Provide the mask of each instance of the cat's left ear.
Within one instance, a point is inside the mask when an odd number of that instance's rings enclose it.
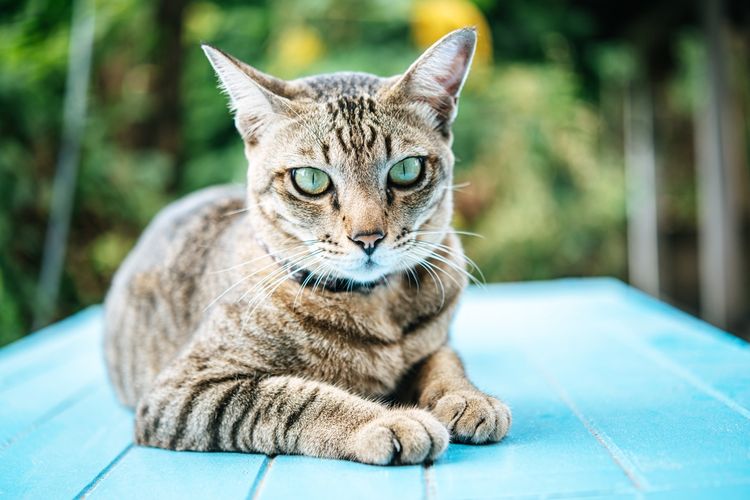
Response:
[[[476,28],[464,28],[449,33],[434,44],[418,58],[389,91],[388,98],[405,100],[407,105],[413,103],[425,118],[434,122],[436,128],[447,131],[457,113],[458,98],[468,73],[475,50],[477,37]]]
[[[257,141],[274,121],[281,119],[292,109],[291,101],[294,97],[296,91],[290,83],[261,72],[224,52],[211,46],[203,44],[202,48],[214,69],[220,81],[220,86],[229,98],[230,107],[234,114],[236,127],[244,139],[248,141]]]

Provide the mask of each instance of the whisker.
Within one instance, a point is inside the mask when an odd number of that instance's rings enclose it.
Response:
[[[448,186],[446,186],[442,189],[456,191],[458,192],[467,187],[471,185],[471,183],[469,182],[465,182],[461,183],[455,184]]]
[[[426,242],[420,242],[433,245],[442,249],[448,253],[464,260],[472,266],[482,277],[484,279],[483,273],[477,264],[470,258],[466,254],[446,245],[438,243]]]
[[[464,269],[453,262],[439,255],[434,251],[430,249],[429,244],[424,242],[420,242],[415,246],[423,248],[429,252],[430,257],[438,261],[443,263],[465,276],[474,283],[480,286],[484,285],[478,279]]]
[[[412,267],[407,267],[406,270],[409,281],[411,282],[411,278],[413,277],[415,285],[416,285],[418,292],[420,289],[420,285],[418,277]]]
[[[410,234],[421,235],[439,234],[450,233],[460,235],[476,237],[484,239],[485,237],[478,233],[450,229],[443,231],[411,231]]]
[[[232,285],[225,290],[218,296],[209,303],[203,310],[204,313],[206,311],[230,291],[235,288],[240,284],[248,279],[252,277],[252,274],[243,277],[237,281]]]
[[[210,271],[206,274],[214,275],[212,274],[218,274],[243,267],[259,260],[261,260],[267,257],[275,257],[284,252],[280,250],[276,252],[270,253],[264,253],[264,254],[244,262],[234,265],[230,267],[214,271]],[[287,250],[293,250],[308,245],[304,244],[300,244],[293,247]],[[307,250],[303,250],[294,254],[288,257],[293,257],[307,252]]]
[[[317,292],[317,288],[320,283],[323,279],[327,280],[330,275],[332,274],[332,270],[330,268],[325,274],[321,274],[316,280],[313,286],[313,293]]]
[[[393,290],[392,289],[390,281],[387,275],[384,275],[383,278],[385,281],[386,286],[389,292]]]
[[[334,270],[333,268],[329,268],[328,272],[325,275],[325,276],[321,282],[323,285],[324,288],[325,286],[325,285],[329,279],[330,279],[334,272]]]
[[[454,283],[459,289],[463,286],[455,279],[456,278],[444,269],[439,266],[429,263],[430,260],[424,259],[426,263],[428,263],[437,271],[443,272],[447,277],[451,279]],[[468,276],[470,276],[466,271],[454,266],[449,262],[441,257],[430,251],[429,254],[429,258],[437,260],[446,264],[452,267],[457,270],[462,272]]]
[[[223,217],[231,216],[246,212],[250,210],[249,206],[241,209],[226,212],[221,215]]]
[[[317,272],[325,267],[325,260],[323,257],[319,257],[319,261],[313,264],[320,264],[314,270],[310,271],[307,277],[303,281],[300,285],[300,287],[296,295],[295,294],[295,299],[293,303],[293,308],[296,307],[297,302],[299,298],[305,290],[307,284]]]
[[[483,273],[479,267],[474,261],[464,254],[457,251],[449,247],[444,247],[446,246],[442,245],[438,248],[448,254],[461,259],[465,262],[469,264],[481,277],[482,283],[479,283],[469,272],[468,274],[466,270],[459,267],[454,263],[445,262],[450,265],[456,269],[464,273],[469,277],[473,279],[477,284],[482,284],[486,283],[486,279]]]
[[[259,280],[255,285],[244,292],[235,302],[236,303],[242,302],[248,296],[264,289],[267,285],[278,277],[282,276],[286,277],[287,270],[297,262],[306,258],[308,256],[304,256],[282,265],[275,261],[273,265],[279,266],[278,268],[273,270]]]
[[[316,250],[314,251],[303,256],[286,263],[282,265],[276,270],[267,275],[252,288],[246,291],[236,302],[241,302],[248,295],[256,291],[264,288],[266,284],[280,276],[285,276],[291,268],[308,258],[320,254],[323,250]],[[275,261],[274,264],[279,265]]]
[[[289,273],[283,273],[279,276],[277,276],[272,279],[265,279],[265,284],[255,297],[250,301],[248,303],[245,313],[243,313],[243,323],[241,327],[241,331],[244,331],[247,324],[256,309],[268,298],[272,296],[275,292],[288,278]],[[306,260],[315,258],[316,259],[321,258],[316,254],[314,255],[310,255],[298,260],[293,265],[307,265]],[[301,269],[303,267],[299,267],[297,270]]]
[[[417,259],[417,265],[425,269],[425,270],[431,278],[436,287],[440,286],[441,294],[441,309],[444,305],[445,299],[445,290],[442,281],[435,271],[431,268],[435,267],[428,262],[421,258]]]
[[[271,262],[260,268],[255,270],[255,271],[243,278],[243,281],[256,275],[267,269],[272,267],[279,264],[278,263],[278,262],[272,259],[272,262]],[[243,296],[235,302],[239,302],[244,296],[244,293]],[[298,255],[300,254],[295,254]]]
[[[261,268],[256,270],[250,274],[243,277],[229,287],[225,290],[218,296],[209,303],[203,310],[204,313],[207,310],[217,302],[229,292],[235,288],[242,283],[246,281],[256,275],[260,272],[272,266],[277,263],[274,261]],[[307,252],[305,251],[292,255],[299,255]]]
[[[255,299],[247,304],[249,308],[256,301],[257,303],[250,312],[250,316],[256,308],[268,298],[272,296],[278,287],[279,288],[287,279],[289,274],[293,274],[303,268],[317,261],[322,257],[316,255],[316,258],[311,260],[308,262],[299,262],[296,264],[301,266],[294,270],[288,272],[286,276],[279,276],[268,286],[264,287]]]
[[[464,274],[475,283],[481,286],[486,283],[486,279],[483,273],[479,267],[474,261],[464,254],[452,248],[442,244],[422,241],[417,240],[415,244],[425,246],[431,246],[440,249],[448,254],[463,260],[471,266],[481,277],[482,281],[480,282],[472,275],[465,270],[459,267],[455,263],[444,261],[444,262]]]

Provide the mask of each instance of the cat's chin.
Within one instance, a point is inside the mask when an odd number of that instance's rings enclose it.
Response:
[[[343,279],[348,279],[363,285],[373,284],[379,281],[392,271],[388,267],[378,264],[372,261],[369,261],[355,269],[347,270],[341,273]]]

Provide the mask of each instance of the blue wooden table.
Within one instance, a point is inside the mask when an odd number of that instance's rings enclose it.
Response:
[[[445,455],[432,466],[383,467],[291,456],[268,457],[242,454],[171,452],[132,445],[132,414],[118,405],[104,374],[101,351],[101,309],[95,306],[0,351],[0,497],[67,498],[76,496],[110,498],[414,498],[593,497],[750,498],[750,349],[749,345],[610,279],[593,279],[489,286],[467,292],[454,326],[452,341],[463,356],[471,377],[481,389],[502,396],[514,410],[514,425],[501,444],[486,446],[451,445]]]

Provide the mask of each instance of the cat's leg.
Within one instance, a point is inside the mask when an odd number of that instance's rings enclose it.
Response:
[[[475,444],[500,441],[506,434],[511,424],[511,413],[509,408],[499,400],[480,391],[467,379],[462,362],[454,351],[447,347],[442,347],[422,362],[413,378],[411,392],[415,395],[418,405],[429,410],[447,427],[455,441]]]
[[[163,372],[149,391],[140,400],[136,413],[136,440],[138,444],[180,450],[216,450],[254,452],[269,454],[302,454],[321,457],[350,459],[372,464],[417,463],[433,460],[445,450],[450,438],[445,427],[428,412],[420,409],[393,409],[359,397],[327,384],[290,376],[264,376],[233,361],[221,361],[221,353],[209,356],[190,354],[182,356]]]

